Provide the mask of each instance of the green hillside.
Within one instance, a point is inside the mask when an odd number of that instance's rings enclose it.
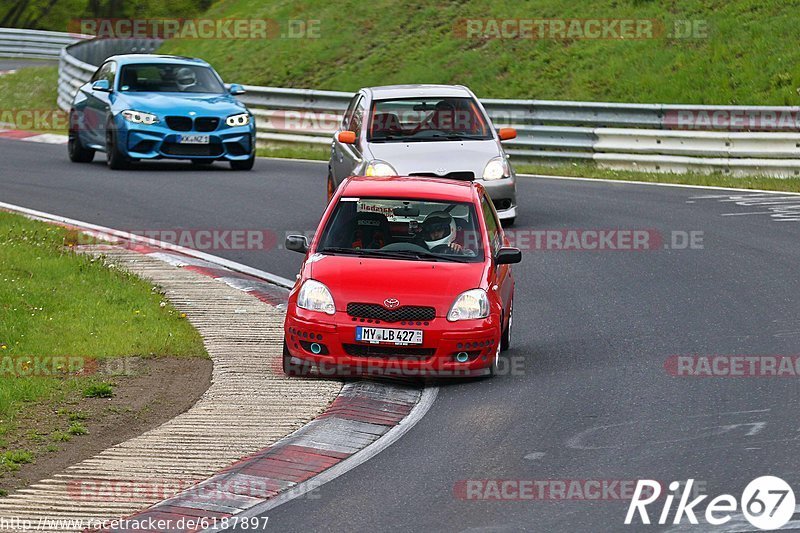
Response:
[[[209,18],[272,19],[283,35],[298,28],[298,21],[320,21],[311,24],[318,38],[173,40],[163,44],[162,51],[203,57],[213,63],[227,81],[252,84],[352,91],[370,85],[415,82],[467,84],[481,97],[721,104],[800,104],[800,3],[796,0],[604,0],[576,2],[565,0],[493,0],[426,2],[288,0],[220,0],[202,15]],[[627,39],[581,39],[573,33],[562,38],[530,39],[498,39],[485,36],[490,30],[465,38],[465,19],[655,19],[653,38]],[[659,30],[686,29],[686,21],[693,21],[700,29],[690,38],[668,38]]]
[[[73,31],[81,26],[76,21],[83,19],[111,18],[116,19],[134,18],[191,17],[202,11],[211,5],[211,0],[170,0],[166,2],[159,0],[3,0],[0,4],[0,27],[12,27],[60,31]]]

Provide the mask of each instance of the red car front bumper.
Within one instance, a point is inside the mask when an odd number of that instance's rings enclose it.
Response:
[[[464,377],[487,375],[494,361],[500,340],[500,317],[492,315],[485,319],[451,322],[440,316],[428,322],[388,322],[352,317],[343,311],[331,316],[290,306],[284,326],[286,345],[293,361],[299,364],[312,363],[321,376],[358,375],[382,375]],[[375,344],[356,341],[356,330],[358,326],[385,328],[414,329],[423,331],[423,344],[410,346],[395,346],[391,344]],[[467,353],[467,362],[457,362],[456,355]]]

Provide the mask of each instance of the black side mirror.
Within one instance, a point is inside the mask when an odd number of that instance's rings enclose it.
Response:
[[[517,248],[509,247],[503,247],[498,250],[496,256],[496,262],[498,265],[503,264],[513,264],[520,263],[522,259],[522,255],[521,251]]]
[[[285,246],[286,249],[302,253],[306,253],[308,250],[308,242],[306,237],[302,235],[290,235],[286,237]]]

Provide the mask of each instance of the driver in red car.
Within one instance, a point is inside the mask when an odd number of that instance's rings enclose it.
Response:
[[[429,250],[438,252],[461,253],[463,250],[463,245],[457,242],[458,231],[455,221],[451,215],[445,211],[436,211],[429,214],[422,223],[421,239]]]

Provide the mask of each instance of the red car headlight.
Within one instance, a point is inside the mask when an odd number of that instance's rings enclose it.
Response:
[[[322,312],[331,315],[335,315],[335,306],[333,298],[328,288],[323,283],[310,279],[304,283],[299,292],[297,299],[297,305],[301,308],[312,311]]]
[[[482,289],[473,289],[464,292],[456,299],[447,316],[447,321],[454,321],[485,318],[489,316],[489,310],[490,308],[487,293]]]

